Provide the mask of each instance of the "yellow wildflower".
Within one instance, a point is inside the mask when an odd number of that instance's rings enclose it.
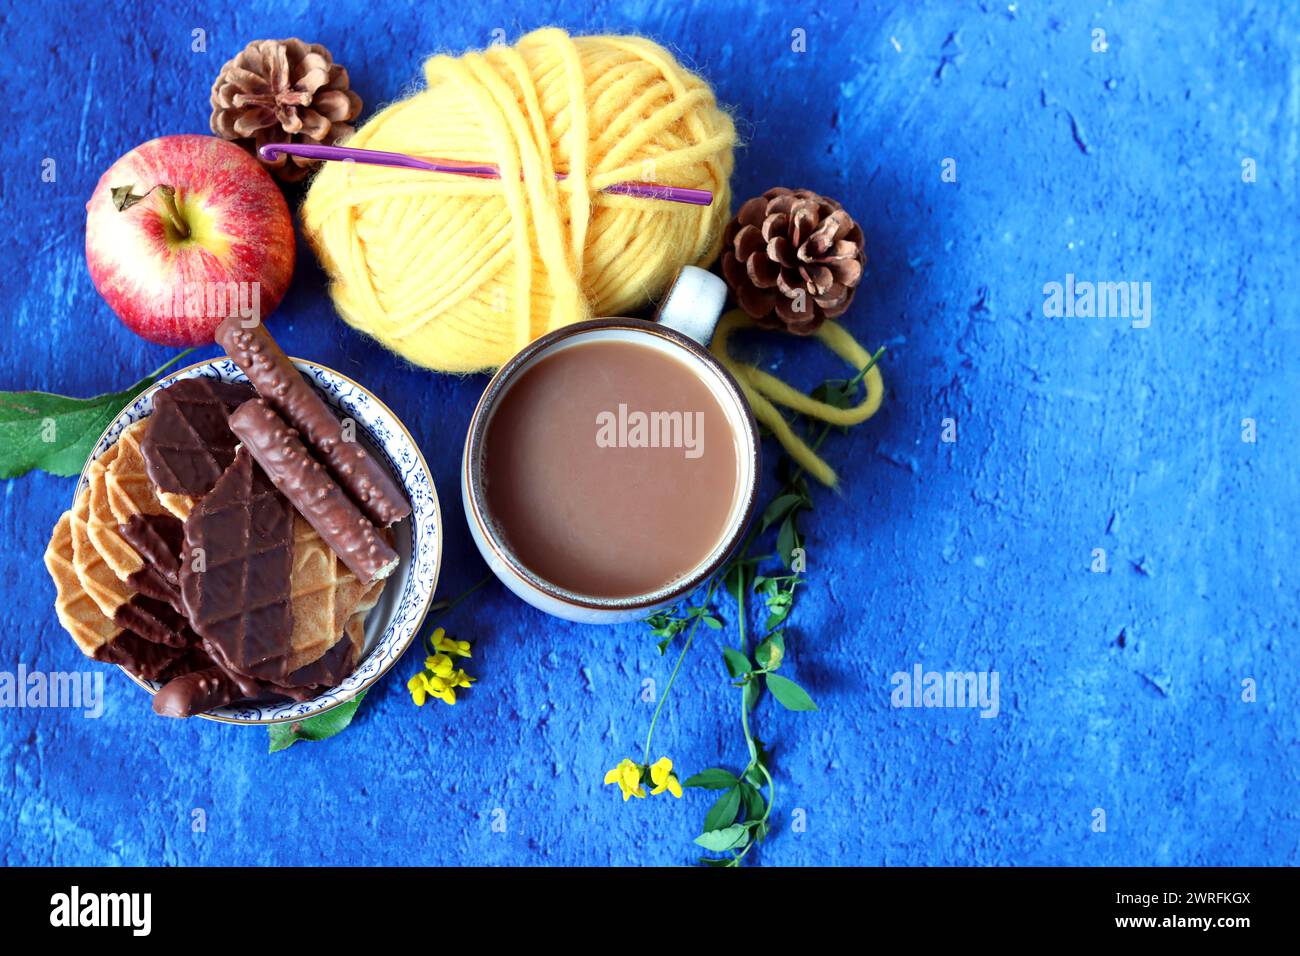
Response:
[[[459,641],[446,637],[444,629],[438,628],[431,634],[431,643],[437,651],[447,655],[467,658],[471,657],[471,647],[469,641]]]
[[[431,643],[437,652],[426,657],[424,662],[425,668],[406,682],[414,702],[421,707],[430,696],[451,705],[456,703],[455,688],[468,688],[476,681],[462,670],[455,667],[453,657],[469,657],[470,646],[468,642],[449,639],[442,628],[438,628],[431,634]]]
[[[454,705],[457,701],[453,687],[446,678],[431,674],[426,670],[425,681],[429,695],[441,700],[450,705]]]
[[[428,656],[425,661],[426,668],[438,676],[443,678],[450,677],[455,669],[450,657],[443,654]]]
[[[622,793],[624,803],[632,796],[643,798],[647,795],[641,785],[642,768],[629,759],[625,757],[619,765],[607,772],[604,778],[604,784],[617,783]]]
[[[682,797],[682,789],[677,777],[672,772],[673,763],[668,757],[663,757],[650,767],[650,775],[655,786],[651,791],[652,795],[667,791],[677,798]]]
[[[418,706],[423,706],[426,700],[427,694],[427,689],[424,678],[424,671],[415,675],[407,681],[407,686],[412,696],[414,703]]]

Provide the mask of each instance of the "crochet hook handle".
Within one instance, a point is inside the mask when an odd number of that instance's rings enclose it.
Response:
[[[331,161],[350,161],[366,164],[470,176],[481,178],[500,178],[500,171],[495,164],[466,163],[441,159],[423,159],[401,153],[319,144],[283,144],[273,143],[262,146],[258,151],[263,161],[272,162],[280,155],[298,156],[308,159]],[[638,182],[627,182],[610,185],[602,191],[628,196],[706,206],[712,205],[713,196],[711,191]],[[557,179],[565,179],[565,174],[557,174]]]

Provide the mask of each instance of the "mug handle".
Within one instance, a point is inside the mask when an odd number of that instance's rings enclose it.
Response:
[[[657,312],[656,321],[683,334],[707,347],[712,337],[724,307],[727,293],[727,286],[721,278],[703,269],[685,265],[679,272]]]

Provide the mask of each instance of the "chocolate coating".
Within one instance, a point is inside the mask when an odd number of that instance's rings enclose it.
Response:
[[[213,666],[174,677],[153,698],[152,707],[155,713],[161,716],[176,718],[184,718],[232,703],[241,697],[240,689],[220,667]]]
[[[128,577],[127,584],[140,593],[156,600],[165,602],[182,615],[185,611],[180,597],[179,578],[180,555],[183,544],[183,522],[173,515],[136,513],[118,528],[123,538],[144,560],[143,567]]]
[[[102,662],[121,665],[143,679],[162,680],[191,669],[193,649],[172,647],[150,641],[129,630],[122,630],[117,636],[96,651],[94,659]]]
[[[355,669],[355,647],[345,634],[319,659],[302,667],[288,675],[280,684],[281,689],[298,688],[311,689],[335,687],[343,682]]]
[[[113,620],[119,627],[151,642],[174,648],[197,647],[198,637],[191,629],[181,601],[177,574],[183,529],[182,521],[170,515],[149,515],[137,513],[119,527],[122,536],[144,559],[143,567],[129,576],[126,583],[137,592],[115,610]]]
[[[184,521],[184,547],[179,574],[182,600],[194,631],[219,649],[233,671],[270,681],[283,676],[292,631],[291,578],[293,551],[293,508],[260,470],[246,449],[240,448],[229,468]]]
[[[155,394],[153,410],[141,441],[141,452],[148,477],[163,491],[199,497],[207,493],[233,460],[237,441],[228,428],[227,421],[230,411],[255,394],[250,385],[229,383],[200,376],[181,380]]]
[[[315,390],[300,374],[262,324],[246,329],[240,316],[230,316],[219,325],[215,334],[216,340],[247,375],[259,394],[302,438],[369,520],[383,528],[411,513],[411,507],[403,492],[386,467],[367,452],[359,442],[346,439],[341,421]]]
[[[138,592],[128,601],[115,609],[113,620],[119,627],[151,642],[174,648],[184,648],[193,646],[198,642],[185,616],[179,614],[170,604]]]
[[[278,489],[297,509],[358,579],[366,584],[390,574],[397,564],[398,556],[371,521],[361,512],[321,463],[311,456],[294,430],[263,399],[253,399],[241,405],[230,417],[230,427]]]

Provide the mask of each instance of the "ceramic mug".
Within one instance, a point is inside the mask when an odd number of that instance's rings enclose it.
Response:
[[[490,570],[516,595],[534,607],[561,618],[586,623],[616,623],[642,619],[655,609],[675,604],[715,573],[739,544],[755,507],[759,474],[759,436],[746,399],[731,375],[707,348],[725,303],[726,287],[721,279],[699,268],[685,266],[679,274],[653,322],[628,318],[600,318],[563,327],[535,340],[502,366],[491,379],[471,419],[462,464],[462,493],[469,529]],[[737,491],[720,540],[710,553],[690,571],[654,592],[628,597],[597,597],[569,591],[543,579],[522,564],[512,552],[493,519],[486,499],[484,463],[487,431],[495,410],[523,373],[560,348],[593,341],[622,341],[656,348],[687,364],[710,390],[722,408],[737,445],[738,474]]]

